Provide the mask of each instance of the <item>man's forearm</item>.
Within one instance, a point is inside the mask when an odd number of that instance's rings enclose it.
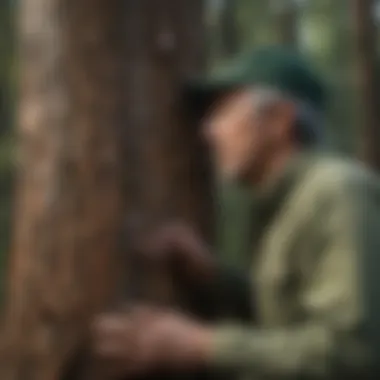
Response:
[[[369,354],[358,341],[351,336],[346,338],[337,337],[328,327],[314,323],[310,323],[291,329],[256,329],[248,327],[234,326],[225,326],[216,328],[214,332],[209,359],[210,366],[217,368],[231,369],[258,375],[273,375],[279,378],[286,378],[290,376],[301,375],[304,379],[329,378],[333,375],[350,375],[354,373],[365,378],[365,374],[369,368]]]
[[[249,279],[242,272],[233,269],[229,266],[218,263],[214,263],[211,270],[211,266],[204,280],[193,281],[192,290],[192,309],[194,313],[200,317],[213,320],[233,319],[237,321],[250,322],[254,321],[254,303]]]

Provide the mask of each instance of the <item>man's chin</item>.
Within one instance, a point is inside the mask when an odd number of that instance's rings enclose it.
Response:
[[[225,170],[219,173],[219,177],[222,181],[226,183],[230,183],[243,184],[247,182],[247,177],[242,171],[234,170]]]

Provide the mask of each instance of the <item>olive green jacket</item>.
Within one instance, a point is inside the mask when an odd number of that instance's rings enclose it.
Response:
[[[377,177],[355,164],[343,159],[316,154],[296,158],[276,183],[263,192],[257,205],[252,230],[252,253],[242,260],[242,266],[249,269],[251,303],[256,312],[256,320],[244,325],[238,322],[227,322],[216,327],[210,364],[215,368],[235,371],[238,379],[308,379],[365,378],[377,356],[374,347],[380,347],[380,284],[377,280],[380,275],[380,186]],[[236,285],[231,282],[229,289],[238,292]]]

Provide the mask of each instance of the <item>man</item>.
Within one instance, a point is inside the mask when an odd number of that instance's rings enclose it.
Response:
[[[168,259],[173,252],[181,259],[187,272],[206,288],[213,287],[235,292],[236,296],[248,288],[256,318],[245,324],[234,320],[218,325],[201,323],[178,312],[143,306],[124,316],[105,316],[95,323],[95,350],[104,358],[120,359],[127,373],[143,373],[155,368],[179,369],[210,368],[231,370],[240,379],[309,379],[368,378],[373,375],[380,333],[377,318],[380,306],[376,288],[379,269],[380,231],[380,186],[376,177],[358,164],[321,153],[316,149],[323,139],[324,91],[316,76],[301,58],[281,48],[270,47],[260,49],[245,57],[202,90],[213,106],[205,121],[204,135],[211,146],[218,176],[242,184],[252,192],[253,202],[250,248],[235,267],[233,273],[216,262],[217,255],[210,255],[206,246],[187,227],[175,226],[159,231],[147,251],[158,259]],[[236,275],[236,269],[240,269],[241,275]]]

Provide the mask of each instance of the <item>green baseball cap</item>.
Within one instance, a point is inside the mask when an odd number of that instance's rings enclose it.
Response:
[[[200,117],[205,113],[210,105],[222,94],[238,88],[256,86],[272,87],[308,104],[320,111],[324,111],[326,104],[325,89],[320,79],[307,62],[297,53],[284,47],[273,46],[259,48],[238,57],[206,78],[194,79],[187,82],[185,86],[185,98],[192,111]]]

